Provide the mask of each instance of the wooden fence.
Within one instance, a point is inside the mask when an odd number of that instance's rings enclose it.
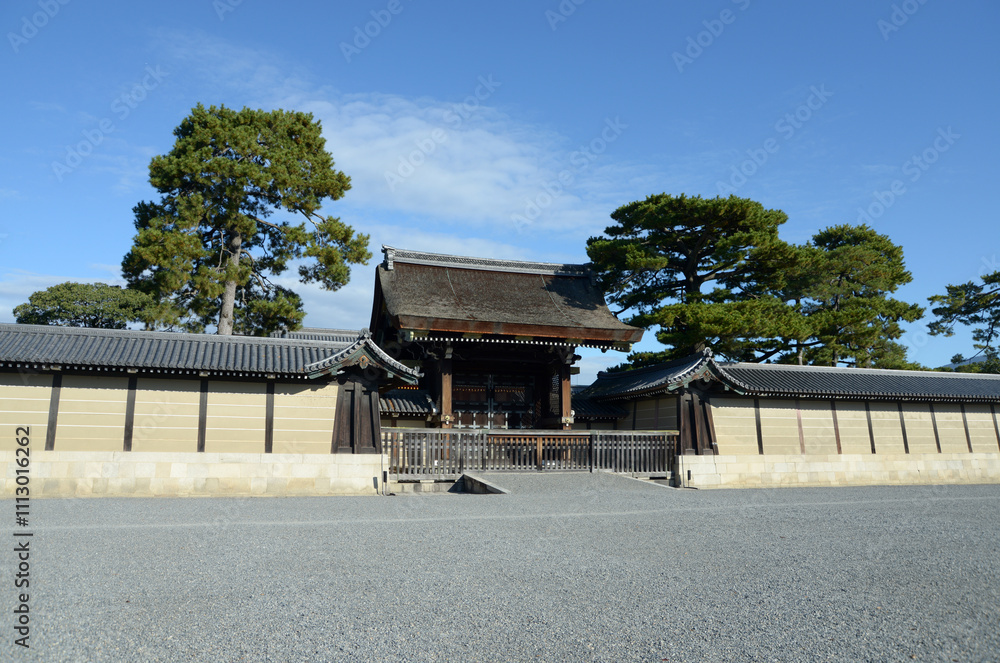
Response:
[[[390,456],[390,474],[394,480],[453,479],[468,471],[612,471],[638,476],[669,476],[673,468],[677,442],[677,431],[642,432],[620,431],[467,430],[382,428],[383,447]]]

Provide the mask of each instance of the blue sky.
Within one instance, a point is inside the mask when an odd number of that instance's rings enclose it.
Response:
[[[352,191],[325,209],[370,236],[375,259],[354,271],[351,284],[334,294],[301,285],[310,326],[362,328],[369,320],[373,270],[381,244],[448,253],[584,263],[586,238],[602,232],[615,208],[653,193],[738,194],[789,214],[781,237],[803,243],[817,230],[833,224],[867,222],[903,246],[914,281],[897,296],[921,304],[945,287],[1000,268],[1000,236],[992,191],[1000,148],[997,126],[1000,6],[986,0],[844,0],[835,3],[747,0],[612,3],[589,0],[483,2],[384,0],[333,3],[248,0],[179,0],[169,3],[8,0],[0,11],[0,66],[8,100],[0,106],[5,131],[0,152],[0,321],[13,321],[11,310],[35,291],[66,280],[120,282],[119,265],[133,238],[131,207],[155,196],[147,181],[149,160],[172,148],[172,131],[196,103],[304,110],[319,118],[337,166],[352,178]],[[926,336],[926,321],[912,325],[906,338],[913,361],[940,366],[957,352],[972,354],[967,332],[950,339]],[[599,368],[622,361],[621,353],[586,353],[579,382],[588,383]],[[650,333],[641,349],[658,347]]]

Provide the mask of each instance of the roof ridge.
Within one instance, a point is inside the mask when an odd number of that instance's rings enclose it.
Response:
[[[816,371],[834,373],[841,373],[879,375],[901,375],[918,377],[975,378],[1000,379],[1000,374],[950,372],[930,370],[896,369],[886,369],[862,367],[839,367],[808,365],[801,366],[793,364],[784,364],[744,362],[727,362],[718,364],[724,371],[728,369],[750,369],[783,370],[794,372],[812,372]]]
[[[713,358],[710,349],[707,348],[701,352],[693,353],[684,357],[634,369],[628,370],[610,372],[601,370],[598,374],[598,380],[603,376],[610,378],[622,377],[632,375],[639,375],[651,372],[659,371],[688,363],[697,357],[706,358]]]
[[[220,344],[246,342],[289,346],[325,344],[343,346],[343,342],[313,340],[290,337],[286,338],[236,335],[221,336],[216,334],[202,334],[187,332],[153,331],[126,329],[113,329],[44,325],[35,325],[12,323],[0,323],[0,333],[4,332],[50,334],[61,334],[73,336],[116,338],[173,340],[194,340]],[[361,330],[353,331],[357,336],[361,336]]]
[[[395,262],[488,271],[509,271],[557,275],[591,277],[591,264],[557,263],[452,255],[405,249],[382,245],[384,255],[383,266],[391,271]]]

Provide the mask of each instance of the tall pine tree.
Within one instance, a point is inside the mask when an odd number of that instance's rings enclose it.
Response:
[[[308,113],[199,106],[175,130],[176,141],[170,153],[155,157],[150,164],[150,182],[162,196],[158,202],[141,202],[135,209],[136,234],[133,247],[123,261],[123,272],[131,287],[147,292],[159,301],[145,320],[150,327],[180,327],[197,332],[214,323],[219,334],[233,334],[235,322],[244,321],[244,332],[264,334],[280,326],[296,328],[304,315],[298,295],[276,285],[270,278],[284,273],[292,260],[305,259],[298,269],[302,282],[317,282],[327,290],[337,290],[349,281],[350,264],[365,264],[370,257],[367,235],[357,234],[339,219],[319,213],[325,200],[338,200],[350,187],[350,178],[334,168],[332,156],[326,151],[319,123]],[[302,219],[298,224],[270,219],[279,210]]]

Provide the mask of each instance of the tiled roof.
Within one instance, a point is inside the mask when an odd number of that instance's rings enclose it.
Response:
[[[585,397],[600,400],[625,399],[671,391],[697,379],[713,379],[723,383],[736,392],[750,395],[792,397],[814,397],[883,400],[934,400],[976,402],[1000,402],[1000,375],[993,375],[941,372],[741,363],[716,363],[709,351],[642,369],[613,373],[601,373],[593,384],[580,393]]]
[[[580,393],[582,397],[600,400],[621,399],[665,391],[680,384],[714,365],[710,351],[705,352],[644,368],[617,372],[600,372],[595,382]]]
[[[365,329],[354,343],[319,361],[311,363],[304,368],[311,378],[331,372],[347,365],[359,364],[362,369],[368,368],[369,362],[368,358],[362,359],[362,355],[369,357],[380,364],[382,368],[397,376],[402,377],[412,384],[422,375],[419,369],[408,367],[399,362],[386,353],[374,343],[369,332]]]
[[[10,324],[0,324],[0,365],[11,367],[48,368],[57,366],[63,369],[122,370],[239,375],[271,374],[285,376],[305,377],[309,367],[326,363],[361,343],[374,346],[368,337],[357,337],[347,343],[330,341],[177,333]],[[412,371],[385,355],[387,359],[405,371]]]
[[[609,402],[599,402],[592,399],[574,394],[571,401],[575,419],[619,419],[628,416],[628,411],[616,404]]]
[[[437,413],[437,409],[432,398],[426,390],[418,389],[394,389],[386,392],[380,396],[380,409],[383,415],[402,416],[425,416]]]
[[[764,364],[731,363],[719,365],[722,377],[748,393],[763,395],[844,397],[851,398],[976,401],[1000,402],[1000,375],[898,370]]]
[[[271,333],[269,337],[317,341],[326,341],[338,343],[349,344],[353,343],[359,336],[359,330],[347,330],[316,328],[303,328],[293,331],[284,330]]]
[[[613,316],[605,304],[603,292],[593,283],[589,266],[497,260],[423,253],[383,247],[386,257],[377,270],[377,281],[389,316],[400,329],[462,334],[509,335],[556,339],[575,339],[580,346],[590,342],[610,344],[638,342],[643,330],[626,325]]]

